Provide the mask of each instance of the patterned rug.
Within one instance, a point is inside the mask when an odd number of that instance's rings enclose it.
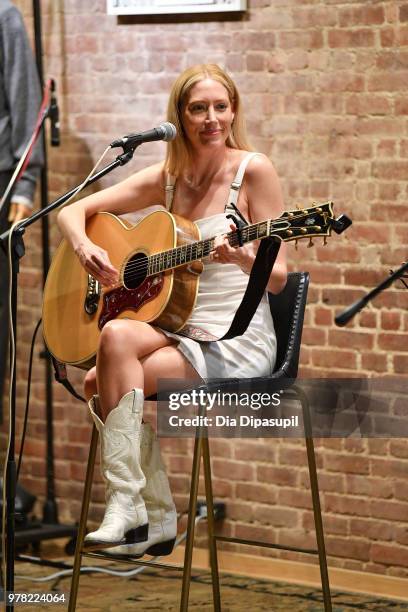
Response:
[[[172,570],[163,570],[159,571],[147,568],[136,575],[127,578],[99,573],[87,573],[81,575],[77,608],[77,612],[126,612],[132,610],[147,612],[177,612],[179,608],[181,583],[180,572]],[[247,611],[256,612],[320,612],[324,609],[321,592],[314,588],[267,581],[226,574],[221,574],[221,599],[223,612]],[[376,598],[366,595],[332,592],[333,612],[351,612],[359,610],[381,612],[397,612],[408,611],[408,603]],[[32,580],[24,580],[18,577],[23,574],[30,577],[47,576],[58,570],[22,563],[16,563],[16,591],[64,593],[67,597],[70,589],[70,580],[69,576],[59,577],[55,576],[46,582],[39,583]],[[211,612],[212,608],[211,574],[196,570],[191,584],[189,610],[200,612]],[[37,612],[42,609],[46,612],[67,610],[67,603],[63,605],[47,604],[27,605],[22,606],[22,612]],[[103,566],[115,571],[119,569],[129,572],[129,565],[107,565],[104,561]]]

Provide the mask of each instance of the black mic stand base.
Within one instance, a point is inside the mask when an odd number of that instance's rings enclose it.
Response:
[[[48,524],[32,519],[25,528],[15,531],[15,543],[17,552],[18,554],[18,549],[27,545],[32,545],[34,551],[38,551],[40,542],[47,540],[51,540],[65,538],[71,538],[64,548],[68,555],[74,553],[73,543],[76,541],[78,526],[75,524]],[[19,556],[17,553],[16,558],[17,561]]]

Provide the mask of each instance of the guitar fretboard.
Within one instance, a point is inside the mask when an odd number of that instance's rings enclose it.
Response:
[[[149,256],[148,261],[148,275],[156,274],[203,258],[209,255],[214,248],[215,237],[184,245]],[[262,221],[262,222],[246,226],[240,230],[243,244],[256,240],[264,238],[269,235],[271,221]],[[230,245],[234,247],[239,246],[239,235],[237,229],[226,234]]]

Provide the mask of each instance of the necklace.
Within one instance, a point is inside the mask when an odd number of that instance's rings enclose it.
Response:
[[[185,182],[190,189],[194,191],[198,191],[205,187],[208,187],[220,173],[224,171],[225,169],[223,165],[220,165],[214,173],[210,175],[206,175],[198,182],[195,181],[193,175],[187,175],[187,174],[183,176]]]
[[[199,191],[203,186],[208,186],[206,185],[210,182],[209,181],[208,177],[204,177],[200,182],[196,183],[195,182],[192,176],[185,176],[184,179],[189,188],[195,191]],[[212,181],[213,177],[211,177]]]

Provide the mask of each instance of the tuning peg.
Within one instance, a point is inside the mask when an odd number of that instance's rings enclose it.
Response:
[[[323,246],[326,246],[327,244],[327,236],[324,236],[323,242]]]
[[[310,248],[314,246],[314,244],[311,236],[309,239],[308,248]]]
[[[298,239],[296,239],[295,242],[295,249],[297,252],[298,248]]]

